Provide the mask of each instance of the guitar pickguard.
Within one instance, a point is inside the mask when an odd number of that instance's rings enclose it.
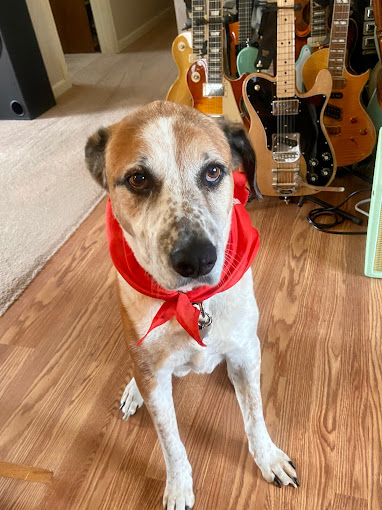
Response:
[[[298,111],[295,114],[282,114],[286,109],[278,115],[273,114],[275,111],[273,103],[277,100],[276,93],[276,83],[261,77],[254,76],[246,82],[246,93],[249,101],[262,122],[266,136],[267,149],[273,152],[273,158],[276,162],[280,156],[275,156],[275,139],[289,146],[289,155],[283,156],[292,160],[295,152],[295,160],[299,159],[296,150],[299,150],[306,163],[306,179],[309,184],[321,186],[327,185],[333,176],[334,168],[334,161],[330,146],[321,127],[320,119],[326,98],[321,94],[303,98],[296,95],[290,100],[294,111]],[[298,110],[295,107],[298,99]]]

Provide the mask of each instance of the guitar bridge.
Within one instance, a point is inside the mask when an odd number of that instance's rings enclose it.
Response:
[[[295,162],[299,159],[301,154],[300,147],[300,133],[278,133],[272,135],[272,153],[274,161],[278,163],[291,163]]]

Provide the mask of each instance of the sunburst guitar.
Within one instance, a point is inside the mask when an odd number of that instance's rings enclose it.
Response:
[[[282,27],[277,32],[277,77],[258,73],[249,75],[244,82],[243,97],[251,119],[249,135],[257,156],[257,180],[261,193],[268,196],[298,196],[311,194],[325,189],[334,190],[328,186],[336,174],[336,162],[332,147],[323,124],[323,112],[326,106],[332,85],[331,75],[328,70],[321,70],[313,87],[308,93],[300,94],[296,89],[294,59],[294,0],[277,0],[278,7],[277,18],[278,27]]]
[[[192,46],[192,34],[189,32],[185,32],[178,35],[174,40],[172,46],[172,52],[173,58],[178,68],[178,77],[169,90],[166,99],[173,102],[190,106],[192,105],[192,98],[187,83],[187,74],[190,64],[190,57],[193,53]]]
[[[348,1],[335,0],[334,5],[331,35],[329,48],[319,50],[311,55],[306,62],[303,69],[303,81],[308,91],[313,85],[319,72],[323,69],[328,69],[332,75],[333,83],[329,101],[324,113],[324,122],[334,148],[338,166],[345,166],[361,161],[371,154],[376,141],[376,133],[373,123],[361,103],[361,93],[369,77],[369,71],[357,76],[349,73],[345,66],[346,58],[346,45],[350,6]]]
[[[209,0],[208,51],[207,59],[200,59],[190,66],[187,76],[187,82],[193,101],[193,106],[200,111],[212,116],[224,118],[233,122],[243,122],[243,116],[241,112],[240,106],[242,99],[242,86],[245,76],[243,76],[236,80],[231,80],[226,77],[223,72],[222,20],[222,3],[215,0]]]

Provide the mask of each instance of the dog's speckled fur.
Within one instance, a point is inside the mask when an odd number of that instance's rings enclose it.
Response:
[[[220,279],[229,231],[233,197],[232,156],[245,150],[243,161],[252,162],[252,168],[246,168],[253,192],[257,192],[254,180],[254,156],[243,129],[224,124],[222,129],[216,121],[191,108],[158,101],[143,108],[89,139],[86,151],[88,165],[96,180],[109,190],[114,213],[137,260],[160,285],[168,289],[188,290],[204,284],[215,285]],[[260,387],[260,346],[257,334],[258,311],[253,292],[252,275],[249,269],[242,279],[232,288],[205,301],[205,309],[213,316],[213,323],[205,340],[207,347],[203,348],[188,336],[175,319],[152,331],[139,347],[135,344],[147,331],[162,302],[138,293],[117,273],[117,288],[126,339],[133,366],[134,377],[127,386],[122,399],[124,418],[131,416],[145,402],[154,422],[162,447],[167,469],[167,480],[163,505],[169,510],[184,510],[194,505],[191,467],[179,436],[172,397],[172,375],[182,376],[190,372],[209,373],[223,360],[227,361],[228,375],[234,386],[243,417],[250,450],[266,481],[273,482],[276,476],[283,485],[297,485],[296,474],[288,456],[274,445],[268,434],[263,417]],[[175,243],[189,236],[190,232],[210,240],[217,249],[217,262],[209,275],[195,279],[181,277],[171,266],[169,254]],[[127,173],[143,167],[149,170],[155,179],[155,188],[149,196],[139,196],[123,184]],[[216,189],[209,189],[200,182],[200,172],[206,160],[228,169]],[[100,173],[103,149],[105,166]]]

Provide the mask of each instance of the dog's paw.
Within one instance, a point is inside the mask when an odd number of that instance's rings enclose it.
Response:
[[[255,461],[261,471],[264,478],[270,483],[274,483],[279,487],[290,484],[297,488],[300,484],[297,477],[295,465],[286,454],[272,443],[270,444],[272,445],[264,449],[255,456]]]
[[[165,510],[188,510],[192,508],[195,500],[193,492],[192,476],[183,472],[183,474],[173,479],[167,479],[163,502],[163,506]]]
[[[129,417],[135,414],[138,409],[143,405],[143,399],[140,394],[139,390],[137,386],[134,378],[132,378],[130,382],[126,387],[122,396],[120,409],[122,410],[123,414],[123,420],[128,420]]]

